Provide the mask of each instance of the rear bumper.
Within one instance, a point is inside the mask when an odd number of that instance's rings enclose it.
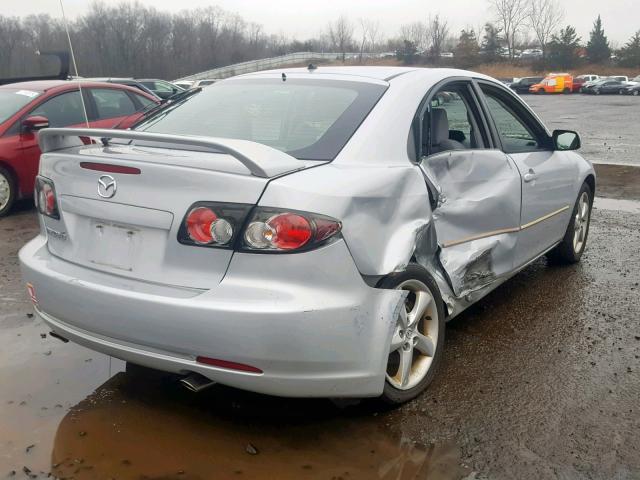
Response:
[[[390,337],[394,327],[397,309],[402,303],[402,292],[370,288],[363,282],[343,240],[314,251],[290,255],[235,254],[223,281],[213,290],[194,290],[135,281],[95,271],[63,261],[49,253],[44,236],[38,236],[19,251],[24,280],[34,286],[38,301],[36,312],[56,333],[94,350],[141,365],[176,373],[197,372],[222,384],[267,394],[297,397],[323,397],[376,396],[382,393]],[[262,374],[246,373],[196,363],[196,355],[251,365],[263,370]]]

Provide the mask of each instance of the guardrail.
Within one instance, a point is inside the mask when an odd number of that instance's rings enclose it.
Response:
[[[343,53],[307,52],[297,52],[280,56],[248,61],[217,68],[183,77],[173,81],[192,81],[204,79],[222,79],[237,75],[254,72],[297,63],[308,62],[316,60],[337,60],[342,59]],[[360,53],[349,52],[344,54],[346,59],[360,58]],[[362,53],[363,58],[376,58],[382,55],[377,53]]]

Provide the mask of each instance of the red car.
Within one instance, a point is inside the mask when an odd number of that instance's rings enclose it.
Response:
[[[32,196],[39,163],[40,151],[37,141],[37,130],[49,127],[86,127],[84,108],[86,108],[89,126],[99,128],[112,128],[119,124],[119,128],[129,128],[141,115],[140,111],[151,104],[158,104],[159,100],[135,88],[109,83],[68,81],[62,80],[44,80],[9,84],[0,86],[0,217],[6,215],[10,210],[15,200]],[[80,97],[79,85],[83,91]]]

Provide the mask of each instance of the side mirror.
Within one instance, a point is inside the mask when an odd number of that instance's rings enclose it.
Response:
[[[556,150],[564,151],[571,150],[578,150],[581,146],[581,142],[579,134],[577,132],[568,130],[554,130],[552,136],[554,148]]]
[[[47,118],[43,116],[39,115],[35,115],[26,118],[22,121],[22,125],[25,131],[32,132],[40,130],[49,127],[49,122]]]

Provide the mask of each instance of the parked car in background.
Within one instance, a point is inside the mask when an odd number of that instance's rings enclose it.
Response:
[[[625,83],[629,82],[629,80],[628,76],[623,76],[620,75],[616,76],[609,76],[605,78],[608,80],[616,80]]]
[[[629,82],[626,83],[633,85],[640,84],[640,75],[637,76],[632,79],[627,81]]]
[[[620,91],[620,94],[627,95],[631,95],[636,96],[640,95],[640,83],[624,86]]]
[[[170,82],[174,85],[175,85],[184,90],[188,90],[188,89],[192,88],[194,82],[192,81],[173,81],[175,82]]]
[[[319,67],[316,74],[303,69],[283,69],[238,76],[188,95],[143,120],[133,130],[47,129],[39,136],[43,151],[38,187],[40,233],[20,250],[19,259],[37,317],[59,336],[128,362],[184,375],[183,382],[195,390],[217,383],[266,394],[302,397],[376,397],[395,405],[417,397],[435,377],[445,346],[445,323],[543,255],[562,263],[578,263],[586,247],[596,178],[592,165],[574,151],[581,147],[578,133],[564,130],[549,131],[515,92],[484,75],[455,69],[382,67]],[[113,138],[114,143],[86,145],[78,137]],[[434,107],[444,93],[451,101]]]
[[[195,88],[208,86],[213,84],[218,81],[220,80],[218,79],[200,79],[202,80],[198,80],[194,81],[190,88]]]
[[[585,74],[574,77],[573,81],[572,92],[576,93],[581,91],[581,88],[588,82],[592,82],[596,81],[600,79],[599,75],[591,74]]]
[[[528,93],[531,86],[541,83],[544,79],[544,77],[522,77],[509,84],[508,86],[517,93],[521,94],[524,93]]]
[[[619,80],[611,79],[605,79],[593,83],[587,86],[583,87],[582,93],[599,95],[602,94],[619,94],[627,86],[627,83]]]
[[[118,125],[122,128],[127,128],[134,124],[142,114],[137,113],[146,107],[159,103],[157,98],[134,88],[116,84],[82,81],[49,80],[17,83],[0,86],[0,217],[6,215],[10,210],[15,200],[33,195],[35,178],[38,170],[40,151],[37,140],[37,131],[49,127],[86,127],[85,109],[86,108],[89,126],[99,128],[111,128]],[[82,88],[82,98],[78,88]]]
[[[201,79],[199,80],[187,80],[174,82],[170,82],[177,86],[186,90],[193,88],[204,87],[213,84],[221,79]]]
[[[533,59],[542,58],[544,52],[540,49],[535,48],[533,49],[526,49],[522,51],[522,52],[519,56],[520,59],[525,60],[529,59],[529,60]]]
[[[567,73],[551,73],[544,78],[540,83],[532,85],[529,89],[530,93],[544,94],[547,93],[571,93],[573,86],[573,77]]]
[[[122,78],[100,77],[94,78],[86,78],[87,81],[102,82],[111,83],[129,86],[140,90],[149,95],[151,95],[159,99],[160,97],[154,93],[151,89],[144,85],[140,82],[132,78]]]
[[[164,100],[165,100],[172,96],[185,90],[185,89],[181,87],[164,80],[154,79],[137,79],[137,82],[149,89],[155,95]]]

